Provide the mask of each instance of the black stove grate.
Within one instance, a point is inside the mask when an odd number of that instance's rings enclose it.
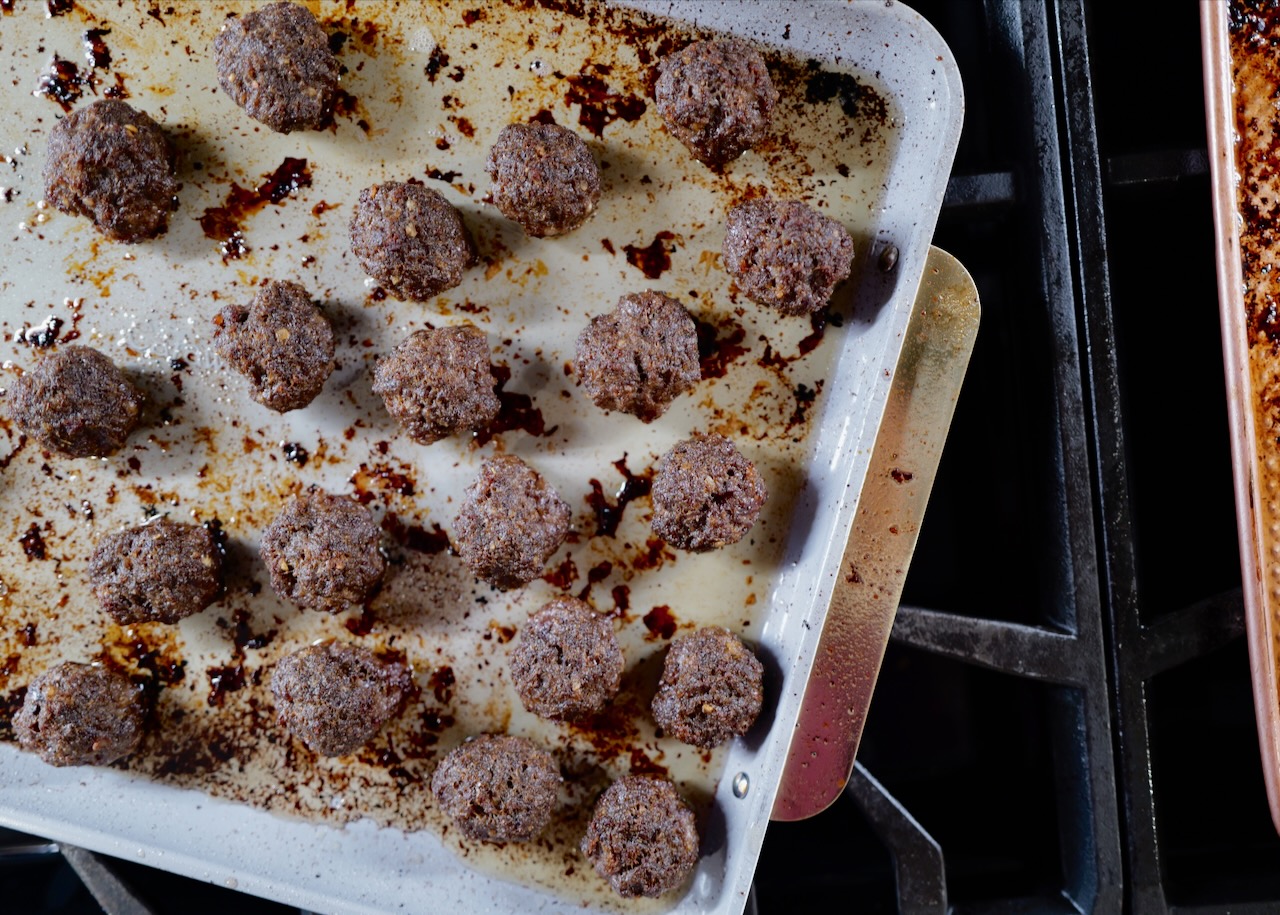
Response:
[[[1243,913],[1280,911],[1280,843],[1267,815],[1245,652],[1217,309],[1196,4],[1127,4],[1078,0],[916,0],[957,56],[966,89],[967,119],[935,241],[969,267],[983,296],[983,321],[852,780],[832,809],[808,822],[771,825],[749,909],[760,913],[845,910],[935,915],[950,912]],[[6,910],[66,915],[101,911],[70,859],[38,840],[0,831],[0,897]],[[297,910],[121,861],[111,866],[153,912],[293,913]]]

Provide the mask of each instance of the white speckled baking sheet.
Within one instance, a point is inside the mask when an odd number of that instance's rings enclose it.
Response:
[[[156,721],[138,755],[110,769],[54,769],[0,741],[0,823],[323,911],[578,911],[583,909],[735,911],[743,907],[839,559],[935,222],[963,112],[958,76],[945,45],[915,13],[896,3],[647,3],[645,13],[570,3],[309,2],[340,48],[347,98],[329,131],[278,136],[250,121],[218,90],[209,48],[221,18],[247,3],[76,3],[66,15],[46,16],[45,3],[20,0],[0,21],[1,120],[0,207],[0,356],[15,373],[43,356],[22,331],[57,318],[56,337],[98,347],[135,375],[150,397],[146,424],[114,458],[83,462],[45,455],[6,421],[0,429],[0,694],[11,708],[24,683],[58,659],[107,659],[156,684]],[[40,171],[49,130],[63,109],[34,90],[55,54],[78,65],[89,101],[117,86],[164,125],[182,153],[180,206],[165,237],[132,247],[101,242],[87,223],[42,207]],[[688,39],[690,28],[737,32],[761,42],[782,95],[770,139],[718,176],[704,169],[664,132],[647,90],[653,62]],[[320,760],[277,729],[265,678],[278,655],[329,634],[406,656],[422,689],[401,718],[353,758]],[[702,323],[704,380],[653,425],[595,410],[569,369],[576,331],[625,292],[650,287],[678,297]],[[829,322],[779,318],[738,296],[718,264],[726,209],[764,191],[807,200],[848,225],[858,243],[854,277],[838,291]],[[330,617],[277,602],[255,557],[258,533],[292,491],[313,484],[362,498],[383,526],[391,567],[381,594],[365,609]],[[224,600],[176,627],[109,625],[85,589],[85,560],[99,536],[159,512],[223,525],[233,570]],[[368,386],[373,361],[416,327],[471,321],[489,332],[495,364],[508,369],[503,427],[480,439],[416,446],[399,434]],[[750,538],[716,554],[694,556],[667,549],[648,532],[648,498],[631,500],[611,536],[597,508],[692,430],[723,431],[761,468],[772,497]],[[338,369],[312,406],[280,417],[252,403],[210,349],[213,313],[268,278],[296,279],[320,299],[339,333]],[[485,456],[500,448],[532,462],[573,506],[575,534],[528,589],[504,595],[476,582],[442,546],[462,491]],[[575,849],[592,798],[612,777],[665,770],[700,811],[704,856],[686,889],[653,902],[624,903],[612,896]],[[479,730],[520,732],[553,751],[567,776],[561,813],[538,843],[497,848],[462,842],[436,814],[427,785],[438,755]],[[424,306],[383,297],[347,252],[346,224],[360,187],[412,176],[441,191],[461,209],[482,256],[460,286]],[[526,615],[559,593],[582,594],[614,617],[627,662],[623,693],[611,712],[574,728],[539,721],[520,709],[504,658]],[[767,666],[766,713],[747,738],[705,755],[655,733],[646,708],[668,639],[710,622],[729,626],[757,646]],[[547,115],[582,134],[603,166],[604,198],[588,225],[561,239],[529,240],[485,203],[484,154],[504,123]],[[215,218],[236,187],[253,190],[291,158],[297,189],[241,218],[235,243]],[[81,35],[104,28],[111,67],[89,68]],[[889,245],[900,252],[894,270],[879,269]],[[751,783],[742,799],[730,789],[736,772]]]

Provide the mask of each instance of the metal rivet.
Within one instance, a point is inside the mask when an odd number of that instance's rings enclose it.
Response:
[[[899,255],[899,249],[894,245],[890,244],[883,248],[880,254],[878,264],[880,271],[885,273],[892,272],[896,266]]]
[[[744,772],[740,772],[734,776],[732,784],[733,795],[740,799],[745,797],[749,790],[750,783],[748,775]]]

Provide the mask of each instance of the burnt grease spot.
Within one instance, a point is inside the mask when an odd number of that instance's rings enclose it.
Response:
[[[582,73],[565,78],[569,85],[564,97],[567,104],[580,106],[578,122],[598,137],[602,137],[603,131],[612,121],[621,120],[632,122],[638,120],[645,112],[647,107],[645,101],[636,95],[616,92],[600,76],[609,72],[608,66],[588,66]]]
[[[297,464],[300,467],[305,467],[310,457],[309,451],[301,445],[295,442],[283,442],[281,448],[286,462]]]
[[[247,189],[232,181],[224,206],[208,208],[198,220],[206,237],[220,242],[224,262],[241,257],[251,249],[244,241],[243,222],[248,216],[259,211],[269,203],[278,205],[301,188],[311,186],[312,176],[305,158],[286,157],[276,170],[264,176],[257,188]]]
[[[673,243],[675,234],[666,230],[660,230],[649,245],[642,247],[628,244],[623,246],[627,261],[632,265],[641,270],[648,279],[659,279],[663,273],[671,268],[671,254],[677,249]]]
[[[423,526],[401,520],[397,513],[388,511],[382,520],[381,527],[395,542],[407,549],[428,555],[442,553],[451,549],[450,540],[445,530],[438,523],[433,523],[430,530]]]
[[[103,38],[111,33],[110,29],[95,28],[87,30],[82,34],[82,39],[86,52],[86,57],[91,68],[96,69],[109,70],[112,62],[111,53]]]
[[[506,391],[505,387],[511,378],[511,371],[507,366],[495,365],[491,369],[495,382],[495,392],[499,398],[500,408],[497,417],[484,429],[474,433],[473,443],[476,448],[485,445],[497,434],[520,429],[532,436],[550,436],[558,430],[558,425],[547,428],[540,409],[533,406],[532,398],[528,395]]]
[[[649,631],[645,638],[651,641],[659,639],[670,640],[674,635],[677,629],[678,623],[669,606],[665,605],[659,605],[652,608],[643,618],[643,622]]]
[[[585,498],[595,514],[596,525],[594,536],[616,537],[617,529],[627,505],[635,499],[649,495],[652,482],[652,469],[647,470],[639,475],[633,474],[628,468],[625,453],[622,458],[613,462],[613,466],[623,475],[624,481],[615,494],[615,502],[610,503],[604,495],[603,487],[599,480],[593,479],[589,481],[592,491]]]
[[[745,354],[748,350],[742,345],[746,335],[745,328],[728,318],[720,318],[718,326],[702,320],[696,320],[695,325],[698,344],[701,379],[721,378],[725,376],[730,365]]]
[[[38,524],[33,522],[25,533],[19,538],[19,542],[28,561],[37,560],[45,560],[47,556],[47,549]]]
[[[74,0],[46,0],[46,18],[52,18],[68,14],[74,7]]]
[[[41,324],[29,327],[25,327],[15,335],[16,342],[39,348],[48,348],[58,342],[60,331],[64,324],[63,319],[50,315]]]
[[[450,185],[461,176],[461,172],[451,170],[447,171],[441,171],[440,169],[432,167],[427,169],[425,173],[428,179],[440,181]]]
[[[34,95],[46,97],[59,105],[63,111],[69,113],[75,102],[81,98],[85,91],[95,92],[97,82],[91,69],[82,73],[76,64],[55,54],[50,62],[48,70],[39,77]]]

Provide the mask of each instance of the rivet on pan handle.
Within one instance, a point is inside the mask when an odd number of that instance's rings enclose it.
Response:
[[[872,694],[953,413],[975,341],[980,311],[976,286],[964,267],[947,252],[931,247],[850,535],[848,540],[772,814],[774,820],[797,821],[820,813],[838,797],[849,780]]]

